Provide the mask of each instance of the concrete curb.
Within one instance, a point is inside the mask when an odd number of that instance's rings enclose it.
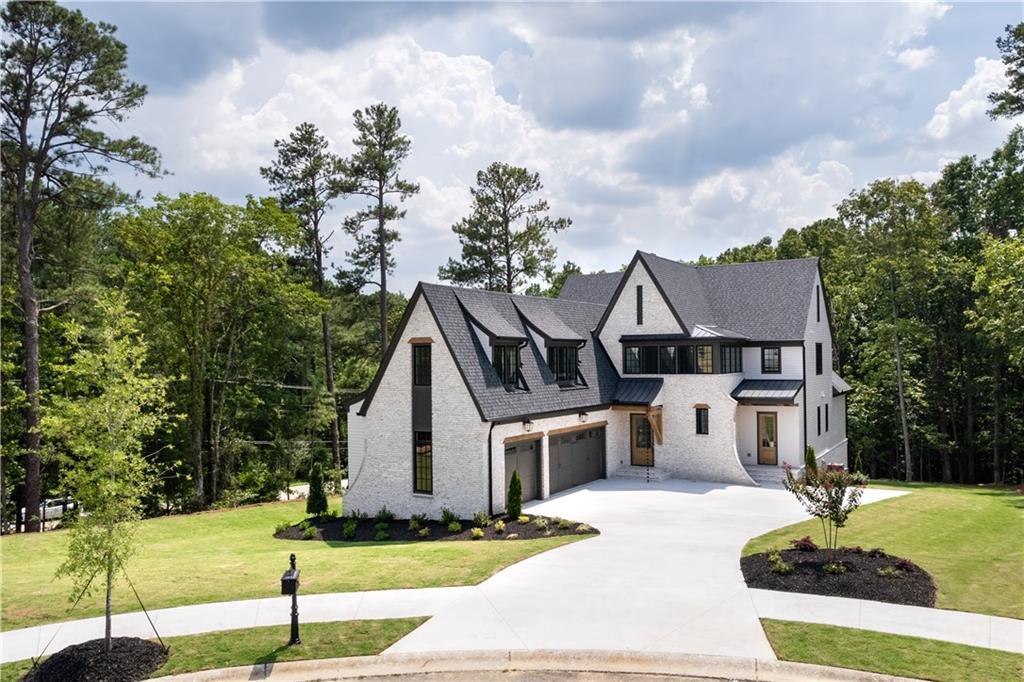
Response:
[[[283,682],[346,680],[371,677],[480,673],[547,672],[624,674],[672,676],[757,682],[799,682],[805,680],[822,680],[838,682],[874,682],[910,680],[873,673],[808,664],[747,658],[623,651],[496,650],[435,653],[398,654],[288,662],[220,669],[156,678],[162,682],[237,682],[268,679]]]

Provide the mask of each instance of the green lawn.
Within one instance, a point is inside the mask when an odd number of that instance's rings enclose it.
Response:
[[[762,619],[762,625],[777,656],[782,660],[808,663],[945,682],[1011,680],[1024,679],[1024,655],[932,640],[833,626]]]
[[[907,484],[885,482],[871,485],[878,487],[898,487],[911,490],[911,494],[863,506],[852,514],[847,526],[839,534],[839,545],[883,548],[887,553],[911,559],[931,573],[938,586],[936,607],[1024,619],[1024,519],[1024,497],[1008,488],[1001,489],[933,484]],[[822,538],[820,521],[810,520],[753,538],[744,549],[744,555],[760,552],[772,546],[787,547],[789,540],[809,535],[820,543]]]
[[[285,645],[289,638],[289,626],[272,626],[167,638],[165,642],[170,648],[170,654],[166,663],[154,673],[154,677],[220,668],[302,660],[355,656],[376,655],[424,622],[425,618],[370,620],[303,624],[300,629],[301,644],[291,647]],[[31,660],[26,660],[0,665],[0,680],[17,680],[31,668]]]
[[[272,596],[279,593],[281,573],[287,568],[289,553],[296,552],[302,579],[302,593],[307,593],[477,584],[502,568],[537,553],[581,539],[587,536],[566,536],[536,540],[393,543],[326,543],[318,541],[285,541],[272,538],[274,528],[283,521],[297,522],[304,514],[305,500],[253,506],[231,510],[159,518],[143,521],[141,552],[127,564],[130,576],[148,609],[199,603]],[[0,583],[2,630],[9,630],[48,622],[94,616],[102,613],[102,595],[96,592],[68,615],[70,584],[65,580],[55,581],[52,575],[65,556],[64,532],[11,535],[0,538]],[[130,589],[120,582],[113,593],[116,613],[139,610]]]

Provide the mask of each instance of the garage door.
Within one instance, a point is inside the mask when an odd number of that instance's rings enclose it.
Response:
[[[549,441],[549,470],[550,490],[551,494],[571,487],[580,485],[605,476],[605,427],[597,427],[567,434],[552,436]]]
[[[513,471],[519,471],[522,487],[522,498],[524,502],[538,498],[540,494],[539,477],[540,439],[506,445],[505,452],[505,489],[506,495]]]

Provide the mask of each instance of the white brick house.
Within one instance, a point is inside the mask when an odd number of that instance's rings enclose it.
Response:
[[[674,477],[750,485],[779,479],[786,464],[800,468],[806,445],[813,447],[820,463],[846,464],[846,383],[832,370],[832,336],[827,301],[816,259],[694,267],[638,251],[625,272],[570,277],[557,300],[420,283],[415,290],[381,367],[367,391],[348,408],[349,482],[345,509],[373,513],[385,505],[402,518],[420,512],[436,517],[445,506],[461,516],[504,510],[507,485],[513,468],[521,472],[525,499],[540,498],[605,476]]]

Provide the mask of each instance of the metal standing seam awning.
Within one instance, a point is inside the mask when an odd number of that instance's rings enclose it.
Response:
[[[852,387],[844,380],[833,371],[831,380],[832,386],[832,392],[833,396],[843,395],[852,391]]]
[[[731,392],[731,397],[741,404],[762,405],[770,404],[775,405],[783,404],[788,405],[795,405],[796,398],[803,385],[803,381],[798,379],[790,380],[744,380]]]

